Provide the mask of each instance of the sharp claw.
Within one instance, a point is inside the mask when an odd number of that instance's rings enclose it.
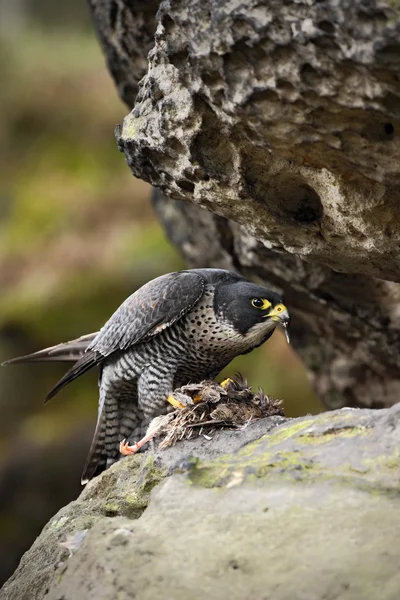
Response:
[[[124,438],[124,440],[120,442],[119,449],[120,453],[125,456],[127,456],[135,453],[139,450],[140,446],[135,442],[132,446]]]
[[[140,450],[145,444],[153,438],[156,432],[153,432],[145,434],[147,435],[137,442],[135,441],[131,446],[125,439],[119,443],[119,450],[122,455],[126,456],[134,454]]]

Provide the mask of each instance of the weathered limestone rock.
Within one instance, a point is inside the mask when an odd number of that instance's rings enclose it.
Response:
[[[271,249],[282,250],[345,272],[366,274],[400,282],[400,174],[398,169],[400,113],[400,6],[395,2],[291,2],[247,0],[224,3],[219,0],[161,1],[154,47],[150,53],[147,75],[142,79],[134,108],[123,124],[118,141],[133,172],[160,188],[172,198],[191,200],[245,226],[247,231]]]
[[[119,132],[119,143],[133,172],[161,189],[176,201],[158,196],[156,208],[170,236],[192,266],[232,267],[283,290],[293,315],[293,342],[309,369],[317,392],[327,406],[390,406],[400,399],[400,268],[400,196],[398,159],[400,147],[400,2],[389,0],[283,2],[279,1],[164,0],[159,6],[154,2],[147,3],[146,28],[143,24],[143,4],[124,0],[91,0],[94,16],[110,66],[120,92],[132,110]],[[145,33],[147,38],[141,46],[134,41]],[[133,95],[142,76],[136,101]]]
[[[148,453],[123,460],[90,483],[77,501],[62,509],[49,523],[31,549],[25,554],[17,571],[0,593],[0,600],[108,600],[173,598],[177,600],[216,598],[238,600],[244,598],[286,600],[297,598],[360,600],[370,598],[397,600],[400,587],[399,561],[400,557],[400,410],[400,405],[379,411],[347,409],[291,420],[275,417],[258,421],[242,431],[221,431],[210,441],[200,438],[184,442],[155,455]],[[61,545],[67,540],[70,550]]]

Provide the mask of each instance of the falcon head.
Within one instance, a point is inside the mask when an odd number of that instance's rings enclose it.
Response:
[[[219,317],[228,322],[242,335],[248,337],[262,338],[271,334],[277,325],[283,326],[288,343],[289,337],[287,329],[290,323],[290,316],[281,296],[273,291],[246,281],[240,280],[231,282],[223,282],[216,288],[214,300],[214,308]]]

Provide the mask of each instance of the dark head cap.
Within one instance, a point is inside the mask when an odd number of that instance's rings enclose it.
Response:
[[[223,319],[230,322],[238,332],[244,335],[255,326],[265,326],[266,331],[273,329],[276,323],[283,325],[286,329],[290,322],[289,314],[281,296],[277,293],[252,283],[245,280],[232,281],[221,282],[216,288],[214,300],[214,309]]]

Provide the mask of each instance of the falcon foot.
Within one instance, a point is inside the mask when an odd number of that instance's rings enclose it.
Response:
[[[219,385],[223,388],[225,389],[227,387],[231,384],[233,384],[235,383],[233,379],[228,377],[229,378],[224,379]]]
[[[132,445],[128,444],[130,443],[124,439],[124,440],[121,441],[119,446],[119,450],[122,455],[127,456],[136,453],[140,448],[143,444],[141,443],[142,439],[140,442],[136,442]]]
[[[167,399],[167,400],[170,404],[176,408],[183,409],[189,405],[191,405],[195,403],[195,399],[194,401],[189,395],[178,392],[174,392],[174,394],[169,395]]]
[[[122,455],[127,456],[135,453],[156,436],[167,426],[170,421],[174,419],[174,413],[170,413],[168,414],[159,416],[154,418],[151,422],[147,429],[146,434],[143,438],[136,442],[132,445],[125,439],[121,441],[119,446],[119,450]]]

